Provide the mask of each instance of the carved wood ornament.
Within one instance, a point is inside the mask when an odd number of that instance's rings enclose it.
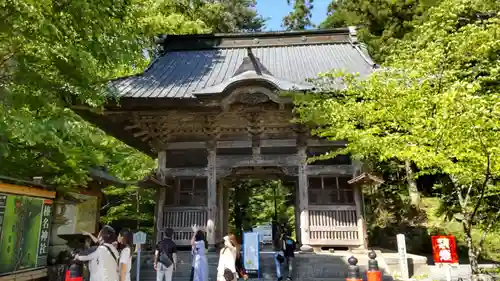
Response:
[[[247,105],[256,105],[272,101],[280,106],[280,108],[284,108],[284,105],[291,102],[291,98],[285,98],[281,97],[274,91],[269,88],[261,86],[243,86],[235,89],[225,98],[220,103],[221,107],[224,111],[228,111],[232,104],[241,103]]]

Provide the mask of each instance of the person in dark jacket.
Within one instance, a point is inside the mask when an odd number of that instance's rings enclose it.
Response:
[[[283,280],[282,279],[282,275],[281,268],[284,263],[287,267],[288,271],[288,275],[287,280],[292,280],[294,259],[294,252],[296,247],[296,243],[291,237],[291,231],[285,224],[281,229],[275,241],[275,247],[280,250],[276,252],[274,257],[275,257],[276,274],[279,281]]]

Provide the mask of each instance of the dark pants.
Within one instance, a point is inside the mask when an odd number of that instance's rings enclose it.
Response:
[[[194,267],[191,268],[190,279],[188,280],[193,281],[194,277]]]

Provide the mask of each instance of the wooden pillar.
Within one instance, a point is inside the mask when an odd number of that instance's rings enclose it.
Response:
[[[223,190],[224,188],[222,179],[221,181],[220,179],[217,185],[217,205],[218,215],[217,219],[216,236],[216,241],[222,241],[222,239],[224,235],[223,229],[224,229],[223,225],[224,219],[224,214],[223,209],[224,203]]]
[[[208,216],[207,225],[207,238],[209,246],[209,251],[214,251],[215,249],[216,238],[215,232],[217,212],[217,192],[216,161],[216,148],[215,143],[210,143],[212,144],[207,146],[208,150],[207,180],[207,218]]]
[[[295,232],[297,241],[302,241],[301,237],[301,233],[300,215],[301,214],[300,207],[296,207],[295,210]],[[298,182],[296,181],[294,182],[295,200],[295,206],[300,206],[300,196],[298,196],[300,193],[298,189]]]
[[[222,230],[223,236],[227,235],[229,232],[229,188],[231,188],[230,184],[229,183],[231,182],[225,182],[227,183],[223,185],[223,191],[222,195],[223,199],[223,204],[222,213],[223,213]]]
[[[157,193],[158,195],[157,199],[157,203],[156,210],[157,208],[156,224],[155,222],[156,228],[156,243],[158,243],[163,238],[164,224],[164,210],[166,195],[166,187],[160,187]]]
[[[301,159],[298,168],[298,180],[299,198],[300,220],[300,229],[301,247],[301,251],[312,251],[310,244],[309,227],[310,229],[309,218],[309,207],[308,190],[307,165],[307,157],[306,146],[300,146],[298,149],[298,154]]]
[[[164,209],[166,197],[166,187],[161,187],[157,190],[156,205],[156,209],[155,207],[156,213],[155,227],[156,237],[156,244],[163,238],[164,224],[163,226],[164,216]],[[166,168],[166,151],[160,151],[158,154],[158,165],[156,173],[158,178],[162,181],[163,184],[166,184],[166,180],[165,175],[161,172],[162,168]]]
[[[360,242],[360,248],[363,249],[367,249],[368,247],[367,235],[366,222],[364,216],[363,206],[363,202],[361,194],[361,187],[359,186],[353,186],[354,192],[354,196],[356,207],[357,222],[358,230],[358,235]]]

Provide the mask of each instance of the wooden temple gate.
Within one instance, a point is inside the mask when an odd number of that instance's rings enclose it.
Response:
[[[101,116],[79,107],[74,107],[82,116],[131,145],[158,158],[157,176],[164,186],[158,187],[156,226],[158,240],[166,228],[174,228],[174,239],[181,245],[187,245],[192,235],[191,225],[196,224],[205,228],[210,246],[214,246],[228,231],[228,187],[226,179],[234,177],[250,177],[257,178],[272,174],[296,184],[296,207],[297,235],[303,250],[326,246],[366,247],[366,236],[362,210],[362,202],[359,190],[347,183],[360,171],[360,163],[352,163],[348,156],[340,156],[330,160],[307,163],[308,157],[338,149],[347,143],[340,141],[327,141],[311,137],[308,128],[292,123],[293,105],[291,98],[278,94],[279,91],[308,91],[314,88],[305,81],[318,73],[338,69],[359,73],[363,76],[371,73],[374,65],[356,41],[355,34],[347,29],[320,31],[215,35],[168,36],[163,43],[164,53],[141,75],[121,78],[113,82],[113,87],[121,97],[120,104],[109,103]]]

